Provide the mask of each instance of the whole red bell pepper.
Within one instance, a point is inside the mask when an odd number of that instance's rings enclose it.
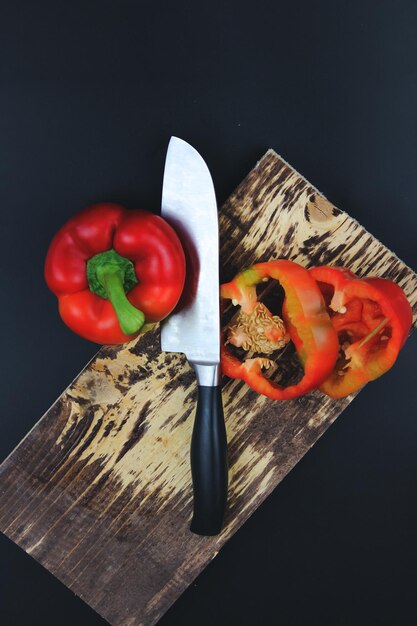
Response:
[[[240,305],[241,309],[237,321],[225,329],[221,352],[222,372],[232,378],[241,378],[254,390],[275,400],[286,400],[298,397],[318,387],[333,371],[339,350],[338,339],[327,312],[324,300],[319,288],[306,269],[295,263],[287,260],[277,260],[269,262],[256,264],[238,274],[232,281],[221,286],[221,299],[231,299],[234,305]],[[256,357],[241,361],[230,352],[227,343],[259,352],[271,351],[283,346],[291,337],[304,370],[304,375],[298,384],[282,387],[265,377],[262,372],[262,367],[268,367],[271,363],[268,358]],[[276,278],[284,289],[285,295],[282,314],[283,320],[271,314],[262,303],[258,302],[256,284]]]
[[[185,278],[185,259],[181,244],[173,228],[160,217],[142,210],[128,210],[119,205],[107,203],[91,206],[72,217],[57,233],[50,244],[45,263],[45,276],[48,286],[58,298],[60,315],[65,323],[75,332],[87,339],[97,343],[114,344],[127,342],[146,328],[146,323],[156,322],[167,316],[176,305],[182,292]]]
[[[322,392],[333,398],[340,398],[355,392],[368,382],[379,377],[392,367],[409,333],[412,322],[412,309],[402,289],[394,282],[381,278],[359,278],[352,272],[343,268],[322,266],[310,269],[309,273],[315,280],[323,293],[332,324],[338,335],[340,348],[340,353],[334,369],[330,375],[319,387]]]

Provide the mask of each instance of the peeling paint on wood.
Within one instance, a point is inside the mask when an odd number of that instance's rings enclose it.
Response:
[[[0,468],[0,529],[68,586],[114,626],[137,626],[154,624],[259,505],[353,399],[331,400],[316,392],[290,402],[278,404],[251,391],[240,381],[224,380],[224,404],[230,452],[230,479],[229,510],[222,535],[203,539],[188,532],[192,500],[189,451],[197,388],[193,374],[183,356],[160,353],[157,328],[124,347],[104,347],[6,460]],[[239,269],[253,262],[286,256],[307,266],[325,263],[348,266],[359,274],[383,275],[400,283],[412,303],[415,323],[417,315],[417,275],[348,215],[338,209],[270,149],[220,210],[222,281],[229,280]]]

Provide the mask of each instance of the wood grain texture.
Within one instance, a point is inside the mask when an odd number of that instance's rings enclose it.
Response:
[[[224,380],[224,406],[229,443],[230,469],[229,509],[223,534],[205,539],[189,533],[192,499],[189,451],[197,384],[183,356],[159,353],[159,329],[155,329],[124,347],[103,347],[3,464],[0,471],[0,529],[68,586],[114,626],[153,625],[184,590],[352,400],[353,396],[335,402],[317,392],[290,402],[277,403],[256,395],[240,381]],[[413,306],[415,324],[417,317],[417,275],[346,213],[337,209],[270,149],[220,210],[222,280],[229,280],[238,269],[253,262],[284,256],[308,266],[323,263],[346,265],[360,274],[373,274],[394,279],[403,287]]]

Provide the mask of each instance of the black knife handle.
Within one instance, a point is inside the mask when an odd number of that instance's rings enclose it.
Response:
[[[228,476],[227,443],[220,386],[199,386],[197,406],[191,445],[191,466],[193,485],[194,505],[193,516],[190,529],[195,534],[208,536],[220,534],[222,526],[227,502]]]

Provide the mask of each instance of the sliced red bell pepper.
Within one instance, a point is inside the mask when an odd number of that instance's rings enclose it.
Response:
[[[343,268],[325,267],[310,268],[309,273],[315,279],[323,294],[332,323],[339,337],[340,351],[336,366],[330,376],[320,386],[321,391],[333,398],[340,398],[355,392],[368,382],[379,377],[392,367],[409,333],[412,322],[412,309],[402,289],[394,282],[381,278],[360,278],[350,271]]]
[[[231,299],[234,305],[240,305],[244,317],[242,324],[239,319],[237,325],[224,331],[225,336],[221,352],[222,372],[232,378],[241,378],[256,391],[273,399],[282,400],[293,399],[306,393],[319,386],[333,370],[339,351],[337,335],[330,321],[321,292],[316,283],[305,269],[296,263],[285,260],[277,260],[269,262],[256,264],[238,274],[232,281],[221,286],[221,299]],[[260,339],[256,335],[257,324],[247,324],[251,316],[264,321],[260,328],[261,336],[269,335],[272,349],[279,347],[290,337],[295,345],[298,356],[304,368],[304,375],[299,383],[285,387],[280,386],[262,375],[262,369],[270,364],[269,359],[258,357],[241,361],[230,353],[227,343],[256,349]],[[285,292],[283,311],[284,327],[265,307],[261,308],[257,298],[256,285],[270,279],[277,279]]]
[[[60,314],[63,320],[74,332],[91,341],[108,344],[124,343],[136,336],[145,328],[145,322],[156,322],[168,315],[176,305],[182,292],[185,278],[185,259],[181,244],[173,228],[160,217],[141,210],[128,210],[118,204],[97,204],[80,212],[70,219],[57,233],[50,244],[45,263],[45,276],[48,286],[58,298]]]

